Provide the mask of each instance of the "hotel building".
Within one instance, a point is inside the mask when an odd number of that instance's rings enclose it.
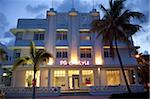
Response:
[[[80,90],[87,89],[91,86],[114,86],[125,85],[124,78],[121,71],[119,62],[116,53],[113,59],[111,55],[110,55],[109,51],[109,46],[103,43],[101,37],[96,38],[97,34],[90,31],[91,27],[91,22],[96,19],[100,19],[100,14],[94,8],[92,11],[85,13],[81,13],[72,8],[70,12],[58,12],[51,8],[47,13],[46,19],[19,19],[17,24],[17,28],[11,29],[11,31],[16,37],[15,45],[13,49],[14,49],[14,59],[24,56],[30,55],[30,41],[34,41],[36,45],[36,48],[41,50],[44,49],[53,55],[55,59],[50,59],[48,64],[41,63],[39,71],[38,70],[36,74],[37,84],[38,87],[42,87],[57,86],[61,87],[61,90],[67,90],[78,89]],[[118,42],[118,46],[122,59],[124,65],[125,71],[129,84],[138,84],[139,82],[137,70],[138,66],[135,58],[130,55],[128,48],[126,44],[122,42]],[[33,66],[29,65],[23,65],[19,67],[13,72],[12,87],[32,87],[33,71]]]

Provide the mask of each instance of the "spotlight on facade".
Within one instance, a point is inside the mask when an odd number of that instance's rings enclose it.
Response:
[[[54,61],[53,58],[49,58],[49,60],[47,64],[48,65],[53,65]]]

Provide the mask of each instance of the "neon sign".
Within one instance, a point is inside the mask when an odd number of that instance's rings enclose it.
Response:
[[[74,64],[70,62],[69,62],[66,60],[61,60],[60,63],[60,65],[76,65],[78,64]],[[89,65],[89,61],[85,60],[81,61],[80,61],[78,65]]]

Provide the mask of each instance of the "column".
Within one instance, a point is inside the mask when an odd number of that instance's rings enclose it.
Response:
[[[98,68],[98,83],[99,81],[98,85],[100,86],[101,84],[101,77],[99,76],[101,76],[100,72],[101,74],[101,70],[102,69]]]
[[[79,87],[81,90],[82,86],[82,70],[79,70]]]
[[[136,85],[139,84],[139,81],[137,68],[134,69],[135,79],[135,83]]]
[[[69,89],[69,85],[68,78],[69,80],[68,75],[68,69],[64,70],[66,71],[66,75],[65,82],[65,89],[68,90]]]
[[[51,77],[50,72],[50,67],[48,70],[48,86],[49,88],[51,84],[50,83],[51,78],[50,80]]]

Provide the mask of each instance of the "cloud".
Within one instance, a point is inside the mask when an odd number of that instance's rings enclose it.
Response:
[[[34,6],[34,7],[30,5],[28,5],[26,6],[26,10],[31,13],[38,13],[42,11],[47,9],[48,7],[48,5],[41,4],[41,5]]]
[[[38,14],[35,18],[36,19],[40,19],[45,17],[46,16],[42,13]]]
[[[6,28],[8,27],[9,23],[6,17],[3,13],[0,13],[0,38],[4,36],[4,34],[3,34]]]

